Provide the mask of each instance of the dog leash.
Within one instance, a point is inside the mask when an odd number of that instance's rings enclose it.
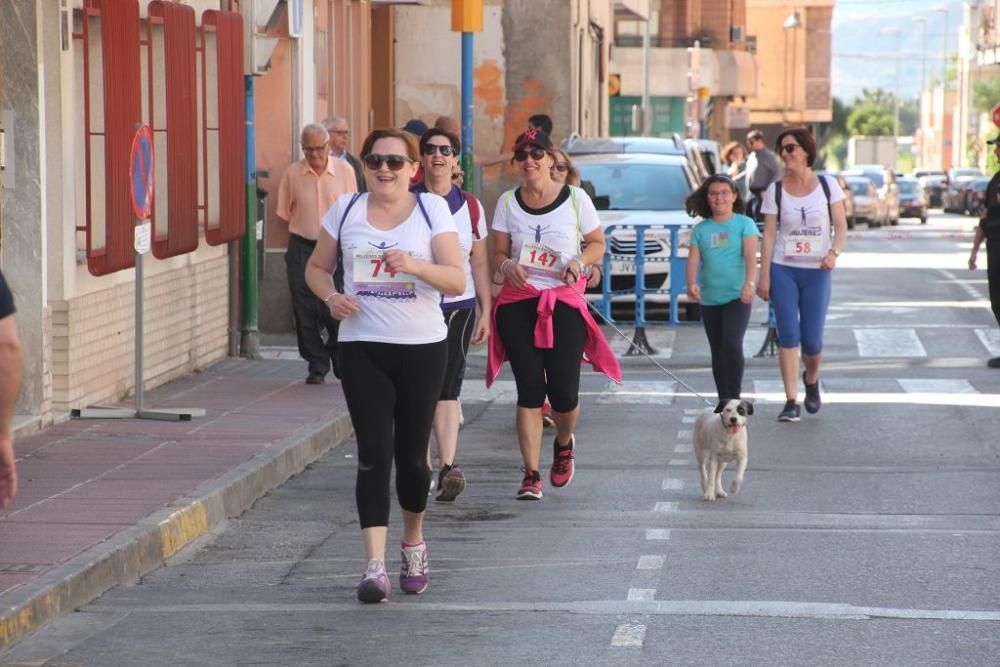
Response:
[[[644,350],[637,346],[636,349],[657,367],[694,395],[702,399],[708,406],[714,406],[715,403],[692,387],[671,371],[662,365],[653,357]],[[620,337],[631,345],[633,341],[624,333],[602,313],[579,291],[575,285],[569,285],[573,290],[601,320],[613,329]]]

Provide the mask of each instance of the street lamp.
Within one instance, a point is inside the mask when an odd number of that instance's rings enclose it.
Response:
[[[795,105],[796,53],[796,45],[793,32],[792,51],[792,65],[789,73],[785,78],[786,81],[791,80],[791,92],[789,101],[786,87],[786,96],[785,113]],[[797,10],[793,10],[784,21],[782,26],[784,30],[785,40],[786,61],[787,61],[788,39],[788,32],[793,31],[803,25]]]
[[[900,91],[900,52],[901,30],[896,27],[888,27],[883,30],[883,33],[889,35],[895,35],[896,39],[896,70],[895,75],[896,80],[894,98],[894,130],[893,135],[898,144],[899,128],[899,117]]]
[[[927,44],[926,40],[927,36],[927,19],[924,17],[913,17],[913,21],[921,26],[922,34],[922,47],[921,70],[921,83],[920,88],[922,97],[925,86],[926,70],[926,50]]]

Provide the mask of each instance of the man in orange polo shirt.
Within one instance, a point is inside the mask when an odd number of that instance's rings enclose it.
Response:
[[[355,176],[350,164],[341,159],[330,157],[328,150],[329,134],[321,124],[309,124],[302,129],[301,144],[305,158],[289,166],[283,174],[278,190],[277,215],[288,224],[290,235],[285,259],[299,351],[308,364],[307,384],[324,384],[326,375],[332,369],[339,378],[336,362],[337,335],[339,322],[331,317],[328,309],[311,291],[305,281],[305,268],[320,233],[320,219],[341,194],[357,191]],[[325,343],[321,334],[325,328]]]

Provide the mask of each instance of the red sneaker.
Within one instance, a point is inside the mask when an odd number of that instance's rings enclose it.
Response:
[[[518,500],[538,500],[542,498],[542,481],[539,471],[525,471],[525,475],[516,496]]]
[[[571,437],[570,445],[564,446],[559,445],[557,438],[554,442],[554,453],[552,466],[550,472],[550,482],[554,487],[559,488],[567,486],[573,478],[575,470],[574,457],[575,435]]]

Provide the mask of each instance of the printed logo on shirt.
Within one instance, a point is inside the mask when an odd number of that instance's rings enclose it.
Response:
[[[729,233],[724,231],[722,232],[715,232],[710,235],[710,248],[725,248],[729,247]]]

